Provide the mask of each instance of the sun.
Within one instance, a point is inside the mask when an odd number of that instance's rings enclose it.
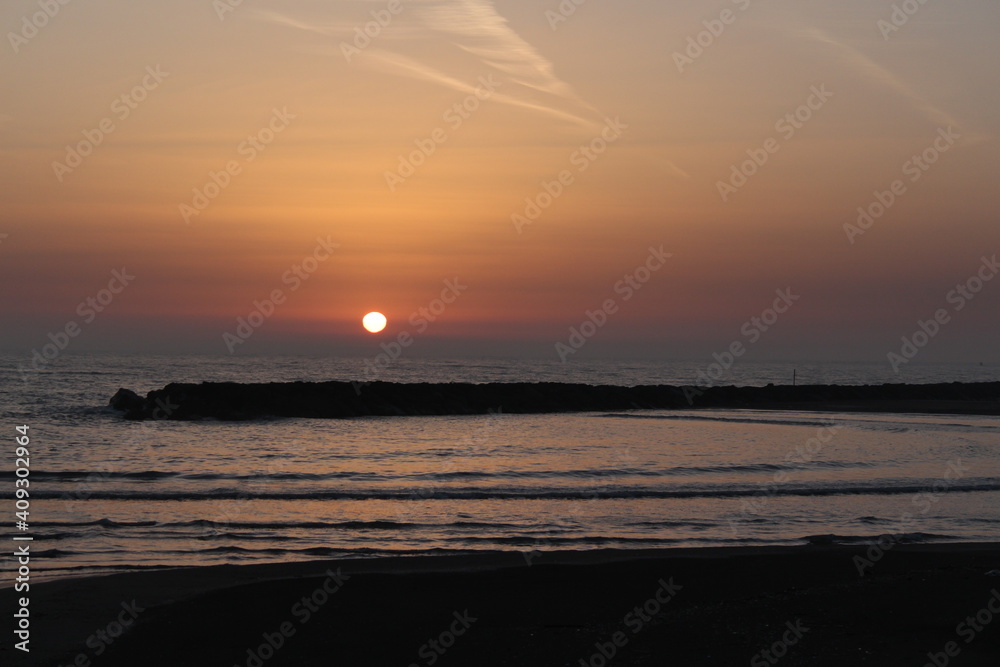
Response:
[[[371,333],[376,333],[382,331],[385,327],[387,323],[386,317],[381,312],[370,312],[364,316],[362,322],[364,328]]]

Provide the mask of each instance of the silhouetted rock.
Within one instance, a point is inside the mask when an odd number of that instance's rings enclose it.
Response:
[[[145,408],[146,400],[130,389],[120,388],[110,400],[108,405],[112,408],[126,413],[126,417],[137,417],[141,416]]]
[[[385,382],[362,383],[340,382],[232,383],[205,383],[168,384],[164,389],[149,392],[145,399],[126,389],[120,389],[111,400],[111,406],[132,419],[196,419],[243,420],[267,417],[345,418],[364,416],[444,415],[484,414],[493,410],[508,413],[540,413],[642,409],[735,408],[842,411],[1000,414],[1000,382],[928,384],[924,385],[891,384],[851,386],[823,385],[694,388],[665,385],[631,387],[558,383],[421,383],[405,384]]]

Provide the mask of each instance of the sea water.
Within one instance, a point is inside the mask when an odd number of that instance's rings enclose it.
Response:
[[[62,357],[42,372],[23,373],[24,359],[3,358],[0,388],[9,455],[0,464],[0,480],[13,489],[15,426],[30,427],[30,527],[33,576],[57,576],[136,568],[506,550],[530,555],[544,550],[802,544],[816,542],[994,541],[1000,537],[1000,417],[733,410],[621,411],[543,415],[506,414],[499,404],[487,415],[361,418],[348,420],[262,419],[246,422],[133,422],[106,407],[108,400],[121,385],[143,393],[176,381],[364,380],[364,360],[296,357],[228,358],[94,355]],[[629,385],[695,383],[700,365],[663,362],[595,362],[579,365],[525,360],[409,360],[388,367],[379,380],[476,382],[558,381]],[[901,381],[886,366],[861,364],[795,365],[798,382],[859,384]],[[997,366],[927,365],[908,369],[907,382],[994,381]],[[724,382],[749,385],[791,382],[792,364],[744,364]]]

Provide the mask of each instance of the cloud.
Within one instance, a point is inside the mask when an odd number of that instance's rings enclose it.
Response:
[[[252,13],[258,20],[327,36],[336,36],[341,38],[354,37],[354,28],[359,27],[359,23],[355,21],[330,21],[322,23],[311,23],[299,20],[273,11],[257,9]],[[393,26],[393,32],[380,35],[378,39],[389,39],[413,36],[417,32],[401,26]]]
[[[567,83],[560,80],[555,73],[553,64],[538,53],[536,49],[519,36],[496,11],[490,0],[455,0],[419,10],[424,15],[428,28],[453,35],[460,40],[459,47],[480,58],[486,63],[509,74],[522,84],[575,102],[593,111],[594,109],[582,101]]]
[[[408,48],[403,40],[432,39],[452,45],[457,52],[466,54],[479,65],[478,75],[494,74],[501,81],[500,92],[490,97],[494,101],[530,110],[590,128],[600,127],[601,113],[581,98],[568,83],[557,77],[554,65],[518,34],[498,12],[490,0],[428,0],[417,2],[403,3],[403,8],[354,62],[383,72],[429,82],[467,93],[474,91],[476,83],[466,83],[468,67],[456,53],[433,57],[423,48]],[[343,21],[321,24],[308,22],[270,11],[257,11],[257,17],[271,23],[328,36],[351,43],[359,23]]]
[[[893,91],[909,101],[915,110],[934,123],[943,126],[962,128],[962,123],[948,112],[934,105],[900,78],[852,46],[834,39],[824,32],[816,28],[803,28],[804,35],[807,39],[833,47],[838,53],[841,59],[871,81]]]
[[[448,87],[466,94],[474,94],[479,84],[478,80],[471,84],[451,76],[444,72],[397,53],[372,48],[366,55],[370,59],[369,67],[387,73],[406,76]],[[494,91],[490,96],[490,100],[535,111],[543,114],[588,126],[599,126],[596,122],[582,118],[572,113],[553,106],[514,95]],[[501,84],[501,89],[511,82],[508,81]]]

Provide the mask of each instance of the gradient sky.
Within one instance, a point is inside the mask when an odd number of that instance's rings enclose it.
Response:
[[[998,251],[999,7],[994,0],[931,2],[892,26],[893,3],[867,0],[588,0],[563,18],[558,0],[285,0],[76,1],[33,19],[45,2],[9,0],[0,9],[0,85],[0,235],[2,349],[28,355],[73,321],[81,326],[71,350],[201,351],[227,354],[223,336],[277,288],[286,299],[236,352],[367,354],[406,331],[415,341],[408,353],[555,355],[554,346],[610,298],[618,308],[573,359],[593,355],[625,355],[698,360],[741,340],[755,359],[883,360],[940,308],[949,315],[920,360],[997,361],[1000,279],[990,282],[959,311],[947,295]],[[787,287],[801,298],[757,341],[740,331]],[[845,228],[898,178],[905,189],[875,224],[850,240]],[[672,255],[627,302],[615,284],[646,261],[651,245]],[[562,173],[572,181],[531,224],[517,226],[512,218]],[[455,279],[468,288],[423,328],[408,320]],[[123,268],[136,278],[95,317],[80,308]],[[718,185],[749,155],[767,153],[767,162],[723,201]],[[296,290],[286,272],[315,251],[320,238],[338,246]],[[950,129],[953,138],[916,182],[905,164]],[[197,216],[182,211],[227,166],[237,172]],[[420,143],[436,147],[403,183],[386,179]],[[385,312],[391,324],[378,338],[361,331],[360,319],[369,309]],[[776,123],[809,101],[814,89],[830,92],[796,127]],[[67,148],[91,139],[101,140],[69,171]],[[603,133],[614,138],[594,160],[579,152]],[[375,17],[390,20],[365,44],[356,33]]]

